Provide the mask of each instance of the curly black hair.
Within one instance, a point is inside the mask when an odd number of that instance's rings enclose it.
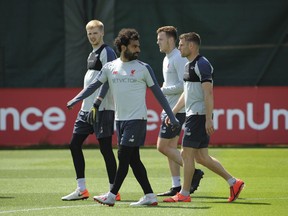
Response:
[[[125,28],[121,29],[114,41],[114,45],[115,45],[119,53],[121,53],[121,45],[129,46],[130,40],[138,40],[140,39],[140,35],[139,34],[135,29],[129,28]]]

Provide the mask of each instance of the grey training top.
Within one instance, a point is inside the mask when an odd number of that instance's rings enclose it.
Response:
[[[213,75],[213,68],[209,61],[204,57],[199,55],[194,61],[190,62],[189,62],[185,65],[184,82],[185,102],[186,116],[195,115],[205,115],[206,113],[204,101],[204,96],[202,86],[201,84],[204,82],[213,82],[212,73]]]
[[[163,85],[161,89],[167,100],[171,108],[175,106],[178,101],[178,100],[183,92],[184,88],[183,77],[184,73],[185,65],[188,61],[187,58],[185,58],[181,57],[180,51],[176,48],[175,48],[168,54],[167,54],[163,60],[163,66],[162,68],[164,81]],[[185,113],[185,107],[178,112],[179,113]]]

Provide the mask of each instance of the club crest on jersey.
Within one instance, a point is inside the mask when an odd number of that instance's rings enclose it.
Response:
[[[136,70],[134,68],[132,71],[131,69],[130,76],[134,76]]]
[[[117,75],[118,73],[118,71],[113,71],[112,73],[113,75]]]

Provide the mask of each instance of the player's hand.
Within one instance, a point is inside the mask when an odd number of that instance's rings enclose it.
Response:
[[[167,116],[165,118],[165,124],[168,125],[166,126],[171,125],[171,127],[172,131],[177,130],[180,126],[180,124],[177,118],[176,117],[174,122],[171,122],[170,118]]]
[[[97,108],[93,106],[90,110],[87,116],[87,120],[86,120],[89,124],[93,125],[96,121],[97,113]]]
[[[72,101],[67,102],[67,106],[66,104],[67,109],[71,110],[72,109],[73,109]]]
[[[170,123],[170,119],[167,115],[163,118],[166,119],[164,121],[166,126],[168,126]]]
[[[87,116],[87,120],[86,120],[89,124],[93,125],[96,121],[97,123],[97,113],[101,104],[102,100],[103,99],[98,98],[93,105],[93,106],[90,110]]]
[[[178,130],[180,128],[180,124],[178,120],[175,118],[176,121],[172,122],[174,123],[170,122],[170,123],[172,131]]]

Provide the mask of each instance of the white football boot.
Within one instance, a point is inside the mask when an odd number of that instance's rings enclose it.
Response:
[[[133,202],[129,205],[132,206],[140,206],[145,205],[150,206],[154,206],[158,205],[158,203],[156,195],[153,193],[149,193],[151,194],[147,194],[141,198],[138,202]]]
[[[81,200],[88,199],[90,195],[87,189],[83,190],[85,191],[80,191],[80,190],[78,187],[75,191],[61,198],[64,201],[68,201]]]
[[[110,206],[114,206],[116,199],[116,195],[115,195],[110,192],[107,193],[103,195],[97,196],[95,196],[93,197],[95,201],[99,202],[101,204]]]

